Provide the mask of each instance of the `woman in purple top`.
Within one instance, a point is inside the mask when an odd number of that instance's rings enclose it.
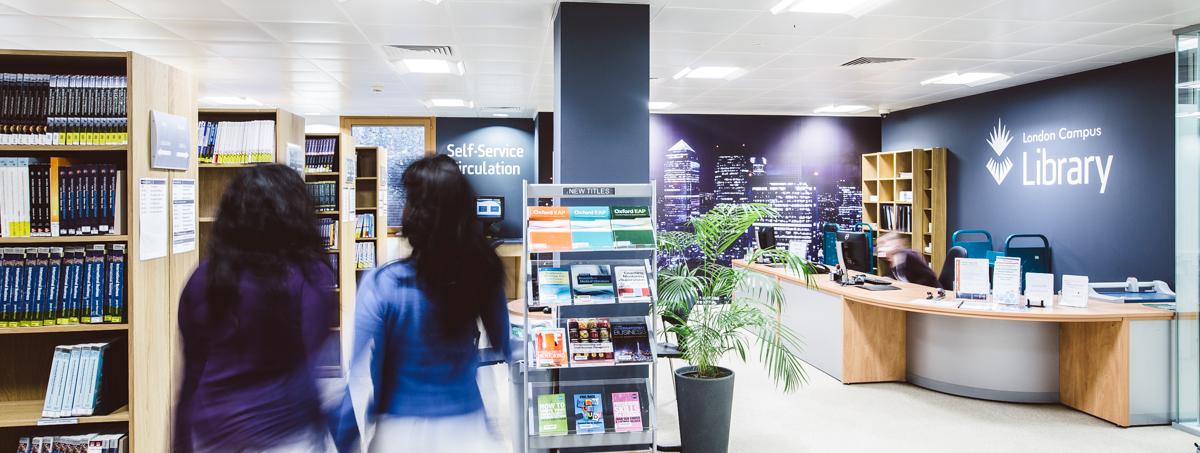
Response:
[[[315,355],[330,337],[336,305],[334,275],[324,251],[312,200],[301,177],[287,166],[271,164],[241,170],[224,192],[208,246],[208,257],[192,274],[181,297],[179,312],[185,366],[176,412],[173,452],[326,452],[332,445],[322,413],[314,369]]]

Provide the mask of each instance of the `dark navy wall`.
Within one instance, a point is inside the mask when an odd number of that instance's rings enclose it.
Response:
[[[534,145],[534,123],[531,119],[472,118],[437,118],[437,153],[452,155],[459,163],[479,196],[505,196],[505,217],[501,225],[501,236],[505,238],[520,238],[522,208],[521,199],[523,178],[536,183],[535,165],[536,153]]]
[[[882,120],[883,150],[941,146],[948,148],[948,230],[975,228],[990,230],[997,248],[1010,233],[1039,233],[1047,235],[1052,243],[1055,272],[1088,275],[1094,281],[1118,281],[1130,276],[1174,282],[1173,56],[1166,55],[893,113]],[[1002,124],[1013,140],[997,154],[987,140]],[[1043,175],[1059,173],[1060,162],[1065,183],[1049,184],[1058,178],[1038,177],[1038,167]],[[1108,181],[1101,194],[1101,168],[1108,167]],[[999,184],[989,169],[989,160],[1003,177]],[[1047,154],[1052,164],[1035,165]],[[1003,174],[1006,158],[1012,165],[1007,174]]]

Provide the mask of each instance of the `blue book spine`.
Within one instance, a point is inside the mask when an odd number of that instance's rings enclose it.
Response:
[[[90,322],[95,323],[100,323],[104,321],[104,314],[103,310],[104,306],[105,290],[104,282],[105,278],[105,254],[104,245],[94,247],[90,258],[94,276],[92,280],[90,314]]]
[[[8,327],[12,317],[11,312],[12,308],[10,300],[11,280],[9,253],[9,248],[0,249],[0,327]]]
[[[45,293],[48,262],[48,254],[49,250],[46,248],[40,248],[35,252],[34,267],[35,276],[31,279],[33,284],[31,310],[29,314],[30,318],[30,326],[39,327],[43,325],[45,309]]]
[[[44,314],[44,325],[51,325],[55,324],[59,311],[60,291],[62,276],[63,248],[51,248],[48,261],[47,270],[46,303]]]
[[[31,317],[32,317],[33,288],[34,284],[33,279],[35,272],[34,260],[30,249],[25,249],[21,251],[22,256],[20,273],[18,280],[19,290],[18,292],[21,303],[19,311],[19,326],[24,327],[30,326]]]
[[[113,248],[109,255],[108,274],[108,285],[109,289],[108,300],[108,306],[106,312],[106,321],[116,323],[124,322],[123,306],[125,261],[124,249],[124,245],[116,244]]]

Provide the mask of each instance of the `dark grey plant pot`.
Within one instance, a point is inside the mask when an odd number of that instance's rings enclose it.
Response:
[[[694,377],[695,368],[690,366],[677,369],[674,374],[682,451],[689,453],[726,453],[728,449],[734,388],[734,374],[730,369],[718,368],[727,375],[713,379]]]

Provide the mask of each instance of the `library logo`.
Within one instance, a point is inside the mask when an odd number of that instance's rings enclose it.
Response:
[[[986,165],[987,169],[997,184],[1001,185],[1013,167],[1013,163],[1008,157],[1002,156],[1013,139],[1011,132],[1005,127],[1000,119],[998,119],[997,127],[994,127],[987,141],[996,156],[990,157]]]

